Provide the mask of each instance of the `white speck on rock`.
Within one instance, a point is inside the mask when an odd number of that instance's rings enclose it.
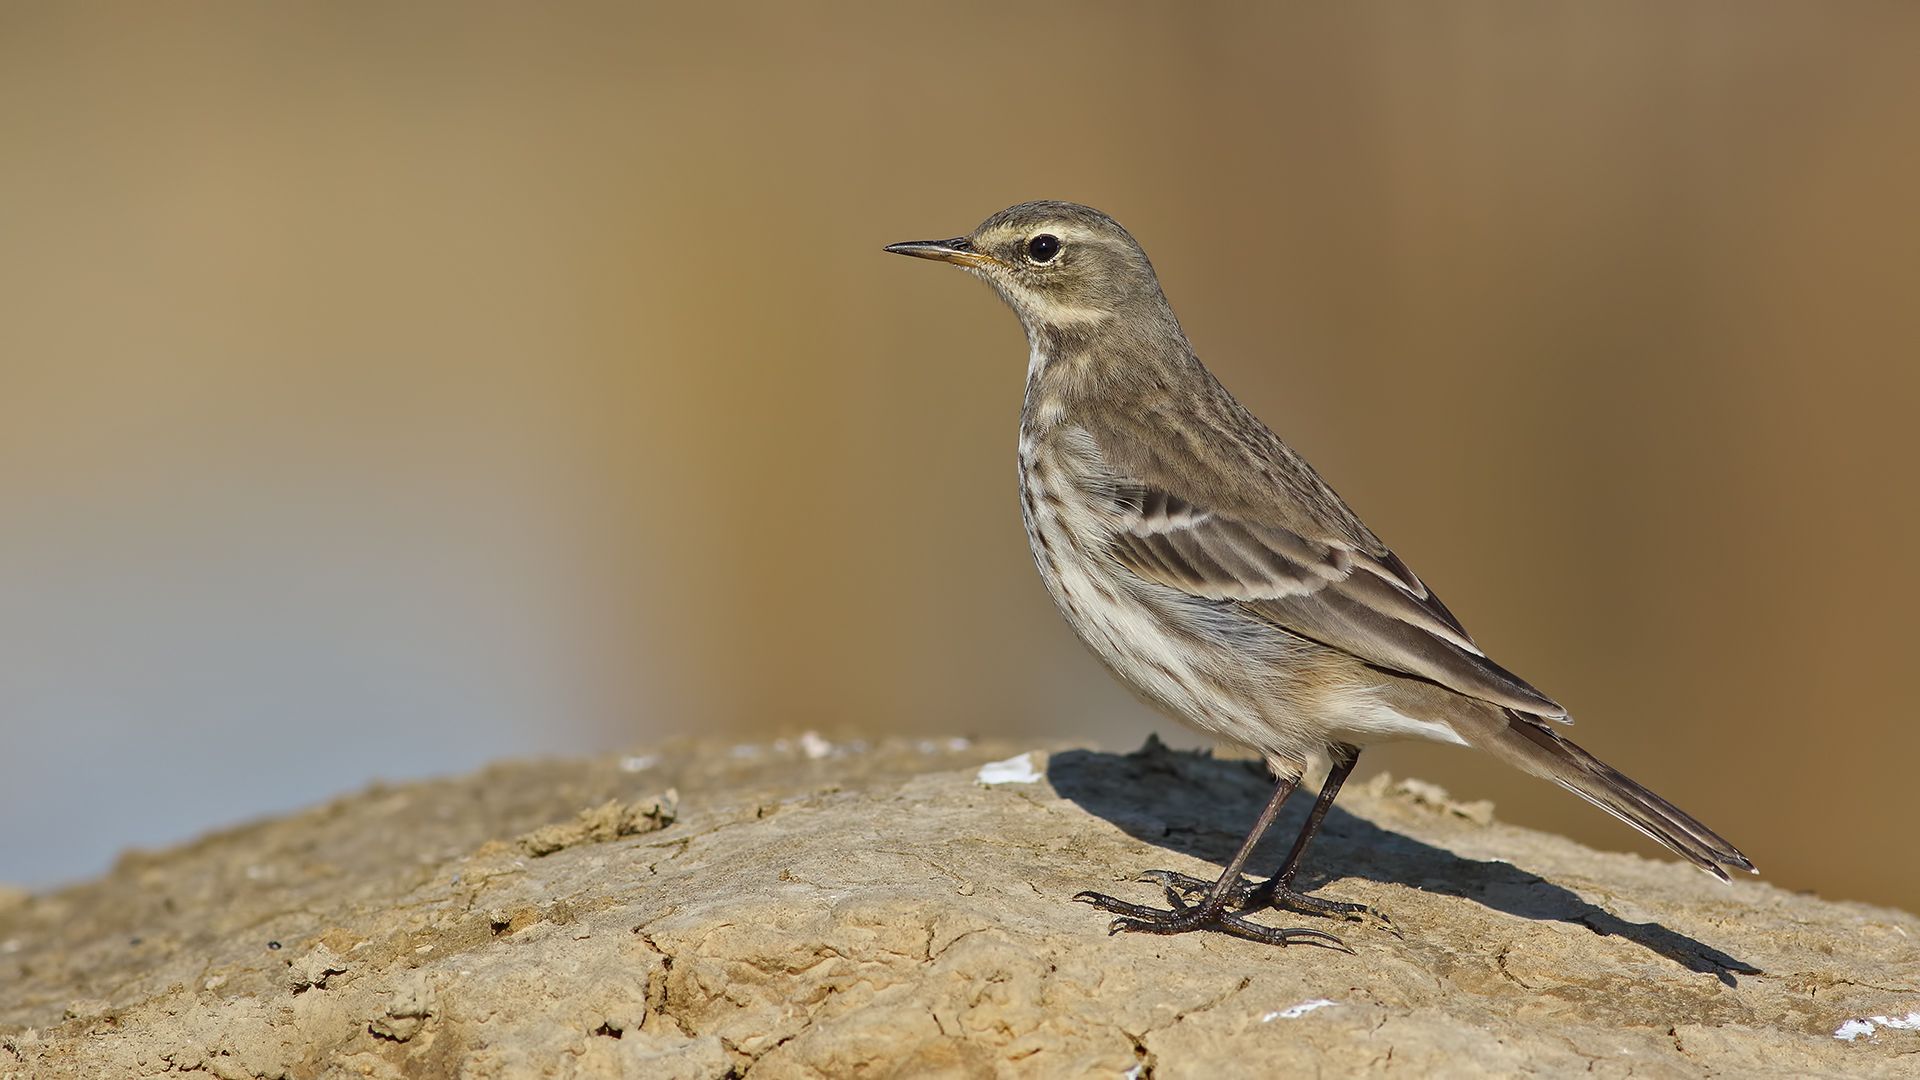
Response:
[[[1040,780],[1043,776],[1036,770],[1030,751],[1002,761],[989,763],[980,767],[977,776],[977,782],[986,785],[1006,783],[1031,783]]]
[[[1910,1012],[1904,1019],[1885,1016],[1875,1016],[1863,1019],[1855,1019],[1849,1020],[1840,1025],[1833,1034],[1834,1038],[1851,1042],[1862,1036],[1874,1036],[1877,1028],[1920,1031],[1920,1012]]]
[[[658,764],[660,759],[658,755],[650,754],[637,756],[625,756],[620,759],[619,766],[623,772],[632,773],[644,772]]]
[[[806,758],[813,760],[818,760],[829,756],[834,748],[832,743],[813,731],[806,731],[799,737],[799,745]]]
[[[1848,1020],[1838,1027],[1832,1036],[1837,1039],[1842,1039],[1850,1042],[1863,1035],[1872,1035],[1876,1029],[1872,1023],[1859,1020]]]
[[[1276,1019],[1296,1019],[1320,1008],[1335,1006],[1339,1003],[1326,999],[1313,999],[1279,1010],[1266,1013],[1262,1018],[1263,1023],[1272,1021]]]

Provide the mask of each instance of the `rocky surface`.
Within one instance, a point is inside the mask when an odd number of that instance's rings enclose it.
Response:
[[[1907,913],[1786,893],[1754,880],[1724,886],[1685,866],[1596,851],[1496,822],[1485,804],[1459,806],[1431,785],[1380,778],[1341,797],[1301,883],[1390,912],[1399,930],[1265,912],[1265,922],[1337,929],[1355,954],[1307,945],[1279,949],[1214,935],[1108,937],[1105,915],[1068,898],[1089,887],[1152,903],[1156,888],[1132,879],[1148,868],[1214,874],[1269,790],[1252,764],[1148,747],[1132,755],[1036,750],[980,782],[981,765],[1027,748],[953,743],[836,748],[814,741],[742,751],[686,745],[623,758],[504,765],[461,779],[370,790],[291,817],[239,827],[172,851],[127,856],[106,878],[44,897],[0,893],[0,1077],[644,1077],[648,1078],[1039,1077],[1231,1078],[1289,1075],[1920,1076],[1920,920]],[[1291,807],[1259,861],[1271,866],[1297,826],[1305,805]]]

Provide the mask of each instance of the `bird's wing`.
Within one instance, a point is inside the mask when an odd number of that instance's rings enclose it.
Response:
[[[1542,717],[1564,718],[1565,709],[1485,656],[1444,604],[1391,552],[1365,531],[1321,529],[1239,519],[1195,504],[1148,483],[1124,482],[1115,491],[1114,506],[1120,527],[1111,541],[1110,554],[1136,576],[1204,599],[1234,603],[1247,614],[1289,632],[1348,653],[1373,666],[1437,683],[1464,694]]]

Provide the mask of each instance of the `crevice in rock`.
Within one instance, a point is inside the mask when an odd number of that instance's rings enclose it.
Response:
[[[1220,993],[1213,998],[1191,1009],[1175,1014],[1174,1023],[1210,1011],[1246,990],[1252,983],[1252,976],[1243,976],[1234,988]]]
[[[1136,1035],[1122,1031],[1131,1041],[1136,1061],[1135,1067],[1126,1074],[1129,1080],[1153,1080],[1155,1065],[1155,1057],[1145,1044],[1144,1039],[1146,1032]]]
[[[1495,958],[1496,968],[1501,976],[1515,985],[1532,992],[1537,988],[1518,977],[1508,967],[1507,960],[1511,950],[1502,950]]]
[[[937,960],[961,941],[976,935],[985,933],[998,928],[994,927],[979,927],[961,932],[936,951],[930,951],[927,963],[931,963]]]

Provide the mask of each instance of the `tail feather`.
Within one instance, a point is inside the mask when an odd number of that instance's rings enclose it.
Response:
[[[1474,740],[1482,749],[1529,773],[1553,781],[1617,817],[1724,882],[1729,879],[1724,867],[1753,872],[1753,864],[1727,841],[1683,811],[1554,732],[1510,711],[1507,727],[1488,738]]]

